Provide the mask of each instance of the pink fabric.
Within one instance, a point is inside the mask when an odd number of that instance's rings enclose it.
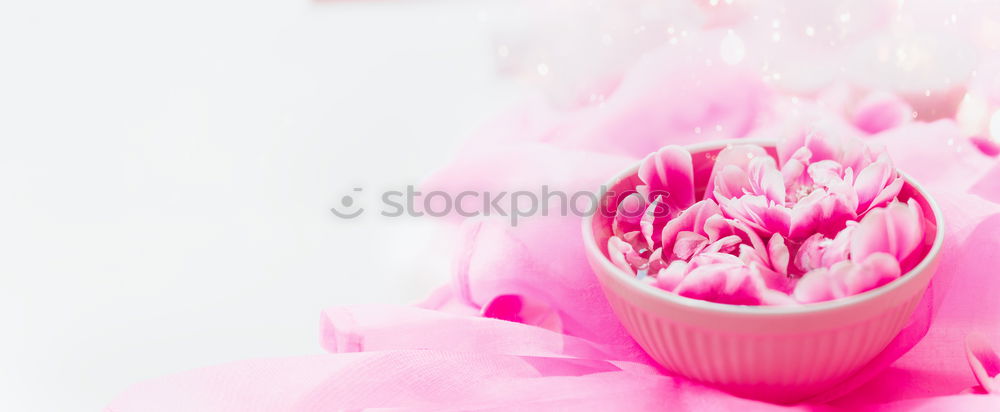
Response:
[[[923,183],[945,211],[946,238],[940,269],[910,323],[876,359],[848,380],[800,406],[782,406],[738,398],[666,373],[650,361],[616,320],[584,258],[578,217],[533,216],[513,227],[505,218],[471,218],[462,223],[464,246],[456,259],[454,281],[419,306],[358,306],[329,308],[321,317],[321,346],[330,353],[316,356],[252,360],[191,371],[135,385],[110,404],[108,411],[316,411],[374,409],[403,410],[734,410],[820,410],[846,408],[869,410],[999,410],[1000,396],[976,394],[967,389],[977,385],[965,356],[964,339],[973,330],[1000,347],[1000,231],[1000,187],[987,176],[995,176],[994,159],[978,151],[951,121],[904,123],[871,136],[869,143],[885,146],[897,167]],[[592,189],[659,146],[749,134],[769,109],[772,99],[756,80],[737,71],[720,68],[696,76],[705,81],[699,86],[691,83],[692,73],[653,56],[628,75],[603,108],[592,106],[568,113],[521,111],[507,118],[518,120],[471,143],[461,158],[429,179],[425,190],[515,190],[549,184],[553,190]],[[878,110],[899,110],[896,104],[872,104],[860,117],[864,131],[893,126]],[[514,295],[530,306],[521,308],[497,297]],[[683,90],[683,99],[665,97],[663,90]],[[540,326],[506,320],[547,319]],[[482,311],[500,319],[478,316]]]

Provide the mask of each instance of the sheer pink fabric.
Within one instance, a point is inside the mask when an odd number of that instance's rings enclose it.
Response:
[[[1000,347],[1000,188],[995,160],[979,151],[950,121],[894,124],[896,104],[866,105],[856,132],[889,129],[867,137],[870,144],[885,145],[898,168],[923,183],[945,210],[946,237],[941,266],[912,320],[882,354],[854,376],[800,406],[782,406],[738,398],[667,373],[651,362],[617,322],[584,258],[578,217],[534,216],[511,228],[508,219],[472,218],[462,222],[463,246],[456,259],[454,280],[419,306],[358,306],[329,308],[321,317],[321,344],[328,354],[306,357],[252,360],[196,370],[135,385],[111,404],[108,411],[318,411],[376,409],[399,410],[661,410],[821,410],[845,407],[878,410],[1000,410],[1000,396],[976,394],[968,389],[977,385],[965,356],[964,337],[975,330]],[[720,68],[709,74],[674,66],[653,56],[628,75],[604,106],[583,107],[568,113],[534,110],[517,110],[468,146],[460,158],[427,181],[425,190],[518,190],[549,185],[552,190],[590,190],[659,146],[746,135],[759,127],[775,101],[754,78]],[[703,86],[691,83],[696,73]]]

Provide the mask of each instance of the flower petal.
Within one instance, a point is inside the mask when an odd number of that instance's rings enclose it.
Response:
[[[862,215],[872,209],[878,207],[882,207],[896,198],[901,190],[904,182],[901,177],[897,177],[895,180],[883,188],[881,192],[868,204],[867,208],[862,209],[859,203],[858,212],[858,216]]]
[[[710,217],[719,213],[719,207],[712,199],[705,199],[691,206],[669,221],[665,224],[661,232],[661,242],[660,246],[667,250],[673,250],[673,245],[678,235],[682,231],[691,231],[702,235],[706,235],[703,230],[705,223]]]
[[[680,259],[687,260],[702,250],[710,244],[706,237],[694,232],[688,231],[682,231],[677,236],[673,248],[673,254]]]
[[[709,253],[722,253],[731,254],[731,252],[735,251],[742,240],[738,235],[731,235],[718,240],[718,241],[712,243],[705,247],[704,252]]]
[[[721,169],[718,173],[713,175],[715,179],[714,191],[712,198],[736,198],[753,191],[750,178],[744,170],[734,165],[730,165]]]
[[[610,260],[618,267],[628,273],[635,275],[635,271],[629,261],[631,256],[637,255],[632,245],[617,237],[611,237],[608,241],[608,252]]]
[[[912,109],[904,100],[892,94],[881,92],[877,92],[867,96],[858,103],[855,109],[852,122],[858,129],[870,134],[878,133],[898,126],[910,120]]]
[[[640,230],[640,222],[647,207],[646,197],[637,193],[632,193],[622,199],[618,206],[612,225],[613,233],[617,236],[623,236],[625,233]]]
[[[706,198],[712,198],[715,194],[721,172],[731,166],[738,170],[745,172],[748,168],[750,161],[757,157],[769,157],[765,149],[761,146],[750,144],[741,144],[726,147],[717,154],[716,159],[707,184],[705,194]],[[731,196],[738,196],[742,192],[737,192]]]
[[[860,171],[857,176],[854,183],[854,189],[858,196],[859,210],[867,211],[872,203],[889,183],[896,179],[896,172],[887,156],[882,156],[880,159],[872,163]]]
[[[769,200],[779,204],[784,204],[785,200],[785,185],[782,173],[778,170],[774,159],[769,156],[759,156],[751,159],[748,171],[748,176],[750,180],[751,193],[757,195],[763,195]]]
[[[801,240],[817,232],[832,236],[843,227],[847,221],[855,217],[854,211],[847,208],[845,202],[823,189],[817,189],[802,199],[791,208],[790,215],[790,226],[787,238],[793,240]]]
[[[661,202],[663,196],[657,196],[647,207],[640,220],[640,230],[644,237],[648,249],[653,249],[659,245],[654,242],[654,235],[658,233],[669,217],[669,208]],[[656,235],[656,240],[659,241],[660,237]]]
[[[656,286],[667,291],[674,291],[677,286],[684,278],[688,270],[688,263],[680,260],[675,260],[666,267],[659,271],[656,277]]]
[[[784,239],[779,233],[774,233],[768,242],[767,246],[769,262],[772,269],[782,275],[787,275],[790,256],[789,250],[785,243]]]
[[[831,182],[835,180],[841,180],[844,172],[844,170],[841,164],[832,160],[823,160],[821,161],[809,164],[807,172],[811,180],[816,184],[826,186]]]
[[[891,255],[884,253],[875,253],[868,256],[862,263],[853,265],[850,271],[846,271],[843,282],[847,296],[858,294],[875,288],[883,285],[899,277],[901,273],[899,262]]]
[[[831,300],[842,296],[841,290],[842,286],[835,279],[830,269],[824,268],[818,268],[807,273],[798,281],[792,294],[793,298],[800,303],[811,303]]]
[[[856,226],[853,222],[849,222],[848,226],[841,230],[834,239],[830,239],[821,233],[814,234],[808,238],[800,245],[793,261],[793,267],[800,272],[808,272],[818,268],[829,268],[834,264],[848,259],[851,234]]]
[[[714,264],[701,266],[691,270],[677,286],[675,292],[681,296],[721,303],[739,305],[760,305],[762,298],[763,285],[751,276],[748,268],[742,265],[722,264]]]
[[[792,214],[790,210],[782,205],[778,205],[768,201],[764,196],[746,195],[736,199],[720,199],[721,209],[727,217],[742,221],[763,235],[767,236],[774,233],[788,234],[791,226]]]
[[[681,146],[671,145],[662,148],[656,152],[649,155],[642,161],[637,176],[649,187],[651,196],[661,195],[665,197],[664,202],[676,210],[682,210],[694,203],[693,165],[690,153]]]
[[[862,219],[851,235],[850,248],[851,258],[856,261],[862,261],[873,253],[884,252],[894,257],[899,262],[905,261],[917,248],[923,240],[924,234],[923,215],[919,205],[911,199],[909,203],[894,202],[886,207],[872,210]]]

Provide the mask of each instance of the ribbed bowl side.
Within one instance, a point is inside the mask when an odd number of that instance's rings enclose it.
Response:
[[[900,331],[919,301],[919,294],[845,327],[795,334],[771,334],[764,330],[757,334],[735,334],[706,325],[692,325],[683,323],[662,315],[651,313],[613,293],[607,293],[610,303],[628,331],[651,357],[667,369],[684,376],[713,385],[743,396],[780,402],[791,402],[804,399],[829,387],[854,372],[877,355]]]

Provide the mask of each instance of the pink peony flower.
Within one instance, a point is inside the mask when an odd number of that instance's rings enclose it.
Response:
[[[825,134],[809,133],[781,142],[777,148],[780,165],[761,148],[751,145],[733,146],[722,151],[713,170],[711,195],[718,201],[724,214],[746,222],[765,237],[777,232],[790,240],[801,241],[817,232],[833,237],[849,220],[856,220],[873,208],[883,205],[895,198],[903,184],[885,153],[873,154],[858,138],[832,138]]]
[[[750,144],[729,146],[718,153],[707,180],[704,199],[696,200],[692,156],[680,146],[667,146],[646,157],[640,164],[635,192],[621,199],[612,224],[614,235],[607,243],[611,262],[647,283],[682,296],[728,304],[751,305],[779,305],[818,302],[858,294],[892,281],[920,258],[918,250],[924,238],[924,212],[914,200],[904,202],[896,200],[903,183],[886,154],[872,151],[857,137],[834,138],[827,134],[805,133],[780,142],[773,157],[762,147]]]

